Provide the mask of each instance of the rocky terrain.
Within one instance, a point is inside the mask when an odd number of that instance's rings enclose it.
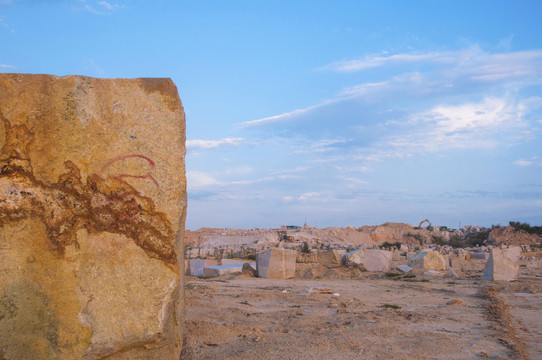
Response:
[[[208,279],[188,277],[186,285],[187,327],[182,359],[361,359],[542,359],[542,345],[539,340],[542,335],[542,274],[540,262],[522,260],[519,281],[506,283],[480,281],[484,260],[471,260],[460,266],[463,270],[458,278],[419,274],[412,276],[370,273],[358,273],[338,268],[328,268],[311,280],[302,279],[304,269],[299,269],[297,278],[293,280],[260,279],[237,274]]]
[[[386,223],[378,226],[318,229],[305,226],[301,228],[237,230],[231,229],[201,229],[187,234],[187,254],[191,257],[207,258],[210,264],[231,263],[233,257],[243,258],[247,261],[267,248],[296,253],[295,274],[291,279],[256,278],[257,273],[246,263],[235,272],[225,272],[214,278],[187,276],[186,288],[187,328],[182,359],[313,359],[317,358],[334,359],[542,359],[542,315],[542,253],[540,237],[511,227],[485,228],[470,226],[454,231],[442,227],[417,229],[407,224]]]
[[[307,250],[342,249],[348,251],[362,247],[380,246],[385,243],[400,243],[416,247],[434,243],[442,245],[448,244],[456,246],[499,245],[534,245],[542,243],[542,237],[506,226],[490,228],[469,225],[458,230],[454,230],[439,226],[418,228],[406,223],[385,223],[377,226],[347,227],[342,228],[336,227],[321,229],[308,226],[272,229],[226,229],[204,228],[194,231],[186,231],[185,242],[185,252],[186,258],[204,258],[208,256],[217,258],[228,257],[234,257],[245,258],[265,249],[278,247],[302,250],[305,245]]]

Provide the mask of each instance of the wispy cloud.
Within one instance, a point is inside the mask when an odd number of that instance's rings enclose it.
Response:
[[[124,5],[117,3],[110,2],[101,0],[100,1],[86,0],[78,0],[83,9],[88,12],[98,15],[110,15],[116,10],[124,7]]]
[[[7,69],[16,69],[17,67],[13,65],[4,64],[0,63],[0,68]]]
[[[427,111],[412,114],[409,121],[405,122],[406,127],[401,133],[385,139],[388,144],[396,148],[406,149],[411,152],[422,151],[440,151],[452,149],[481,148],[493,147],[503,143],[513,143],[525,138],[530,134],[524,130],[523,118],[528,108],[521,102],[516,102],[511,96],[486,98],[476,103],[470,102],[457,105],[438,105]],[[501,137],[506,132],[508,137]]]
[[[378,67],[387,66],[395,64],[427,62],[452,63],[457,60],[452,52],[432,52],[428,53],[397,54],[391,55],[369,55],[361,58],[349,60],[341,60],[324,66],[318,69],[345,73],[355,72]]]
[[[542,166],[542,162],[539,160],[537,156],[533,156],[527,159],[519,159],[514,162],[515,165],[522,167],[538,166]]]
[[[195,190],[212,186],[219,185],[222,183],[210,175],[203,172],[197,171],[187,171],[187,176],[188,190]]]
[[[186,141],[186,145],[187,149],[208,149],[215,148],[226,145],[229,146],[233,146],[240,145],[244,138],[223,138],[225,139],[213,140],[204,140],[200,139],[188,140]]]

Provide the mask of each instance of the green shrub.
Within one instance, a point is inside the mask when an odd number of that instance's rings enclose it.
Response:
[[[483,242],[489,238],[489,236],[490,230],[488,229],[486,230],[475,233],[472,233],[468,234],[465,240],[466,245],[470,247],[481,246],[485,243]]]
[[[385,242],[379,246],[380,249],[384,249],[391,250],[395,247],[395,248],[400,249],[401,245],[402,245],[401,242],[398,242],[392,243],[385,241],[387,242]]]
[[[542,237],[542,226],[532,226],[527,223],[521,223],[518,221],[510,221],[509,223],[514,229],[526,231],[527,233],[541,235]]]
[[[398,310],[396,309],[401,309],[401,306],[390,304],[384,304],[378,307],[384,308],[388,308]]]

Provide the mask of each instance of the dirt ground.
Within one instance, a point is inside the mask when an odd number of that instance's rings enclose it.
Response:
[[[350,273],[324,272],[320,278],[288,280],[272,280],[233,275],[212,279],[187,278],[186,285],[187,322],[185,342],[182,359],[518,359],[542,359],[542,261],[538,261],[537,268],[522,266],[519,280],[507,283],[481,281],[481,266],[477,265],[462,273],[461,278],[449,278],[419,274],[412,276],[366,273]]]

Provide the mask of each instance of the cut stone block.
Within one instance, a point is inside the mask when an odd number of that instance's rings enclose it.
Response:
[[[337,267],[342,265],[342,257],[346,254],[346,250],[325,250],[327,251],[322,251],[318,253],[318,263],[325,266],[330,267]]]
[[[190,275],[195,276],[203,276],[204,268],[218,265],[218,261],[214,260],[200,259],[191,259],[190,262]]]
[[[306,253],[298,251],[297,253],[297,257],[296,261],[299,263],[317,263],[318,261],[318,252],[314,251],[309,252],[311,253]]]
[[[434,251],[422,251],[411,257],[408,263],[409,266],[416,269],[431,270],[446,270],[448,266],[446,260],[438,252]]]
[[[257,270],[259,278],[286,279],[290,279],[295,277],[296,259],[296,251],[277,248],[271,249],[258,253],[256,257]]]
[[[494,248],[492,249],[488,260],[485,266],[484,272],[482,280],[497,281],[512,281],[517,279],[519,269],[520,247],[516,246],[505,249]]]
[[[346,266],[363,266],[363,262],[365,255],[365,253],[363,249],[358,249],[347,253],[344,257],[344,261]]]
[[[382,250],[374,249],[370,249],[365,251],[365,256],[363,264],[368,271],[377,272],[388,272],[390,269],[393,255],[391,251]]]
[[[239,263],[241,264],[235,264],[215,266],[206,267],[203,271],[203,276],[206,277],[214,277],[232,273],[235,273],[242,272],[243,267],[244,263]],[[256,263],[248,263],[254,268],[256,267]]]
[[[98,79],[80,76],[59,76],[0,73],[0,359],[178,359],[182,348],[183,312],[183,241],[186,210],[185,145],[184,111],[175,86],[170,79]],[[7,303],[10,311],[1,310]]]
[[[470,252],[470,259],[473,260],[488,260],[490,255],[489,253],[483,252]]]

